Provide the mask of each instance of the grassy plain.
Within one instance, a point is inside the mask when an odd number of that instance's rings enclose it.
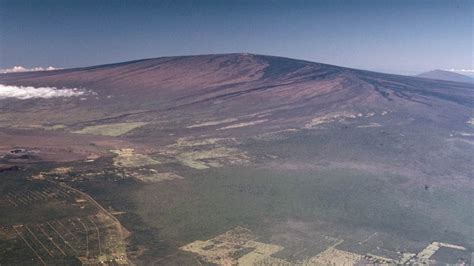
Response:
[[[74,133],[83,134],[87,134],[100,135],[117,137],[125,134],[136,128],[143,126],[147,124],[146,122],[125,122],[123,123],[117,123],[100,125],[90,126],[84,128],[80,130],[74,131]]]

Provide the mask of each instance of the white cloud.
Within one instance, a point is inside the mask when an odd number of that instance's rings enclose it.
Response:
[[[60,97],[69,97],[87,95],[88,93],[87,91],[75,88],[66,88],[58,89],[55,87],[39,87],[37,88],[29,86],[16,86],[6,85],[0,84],[0,99],[13,98],[21,99],[44,98],[46,99]]]
[[[456,72],[463,73],[474,74],[474,69],[446,69],[446,71]]]
[[[14,66],[13,68],[5,69],[0,69],[0,73],[10,73],[23,72],[40,71],[44,71],[57,70],[61,68],[55,68],[51,66],[47,67],[37,67],[27,68],[20,66]]]

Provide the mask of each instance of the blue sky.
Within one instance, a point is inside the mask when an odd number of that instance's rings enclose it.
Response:
[[[175,55],[244,52],[284,56],[351,67],[396,73],[409,74],[432,69],[473,69],[473,1],[459,0],[366,0],[286,1],[202,0],[198,1],[84,0],[0,0],[0,69],[20,65],[27,67],[42,66],[68,67],[85,66],[145,58]]]

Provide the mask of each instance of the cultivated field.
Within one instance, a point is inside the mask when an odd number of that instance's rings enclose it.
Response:
[[[0,264],[31,264],[46,265],[62,263],[67,264],[96,264],[103,263],[128,264],[124,240],[127,234],[117,219],[86,194],[67,185],[46,179],[42,180],[13,180],[9,178],[2,183],[3,192],[8,187],[14,186],[18,188],[4,193],[0,199],[0,209],[3,214],[1,219],[2,223],[0,230],[0,242],[3,250],[0,255]]]

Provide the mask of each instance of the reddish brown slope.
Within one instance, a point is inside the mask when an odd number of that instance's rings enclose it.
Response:
[[[439,119],[441,112],[445,119],[439,122],[458,120],[462,124],[470,117],[473,105],[473,85],[439,81],[369,72],[286,58],[245,54],[228,54],[224,55],[211,55],[157,58],[93,67],[42,72],[14,73],[0,75],[0,84],[86,88],[98,94],[81,100],[77,98],[46,100],[30,100],[26,101],[0,100],[0,108],[8,112],[20,110],[41,112],[47,120],[40,123],[61,123],[71,125],[84,122],[109,121],[141,117],[149,119],[175,119],[190,123],[194,120],[221,119],[264,112],[271,114],[271,120],[281,124],[300,125],[315,115],[343,111],[366,112],[386,110]]]

